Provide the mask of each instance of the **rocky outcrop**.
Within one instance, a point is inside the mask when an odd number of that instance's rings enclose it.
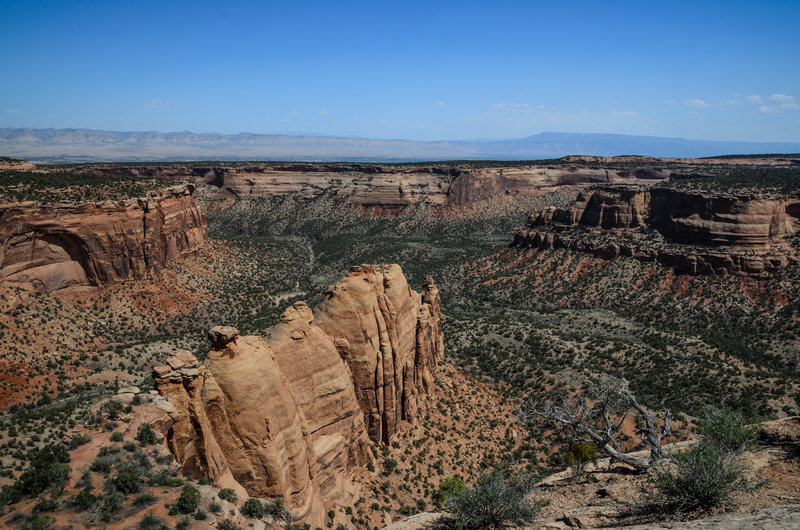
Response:
[[[645,262],[656,262],[675,269],[678,273],[696,275],[739,274],[758,276],[778,270],[794,260],[788,247],[780,243],[782,238],[798,230],[797,214],[799,199],[792,197],[755,197],[726,194],[703,194],[656,186],[647,190],[634,187],[611,187],[581,193],[574,203],[564,208],[550,208],[530,216],[528,223],[514,231],[514,246],[548,249],[561,248],[590,253],[605,259],[627,256]],[[660,234],[648,232],[647,228],[656,228]]]
[[[767,248],[796,230],[792,214],[794,205],[800,202],[797,198],[762,197],[731,194],[707,194],[667,188],[655,188],[650,191],[652,218],[651,225],[673,241],[714,246],[726,246],[760,248]]]
[[[323,299],[314,310],[317,324],[334,339],[336,346],[352,373],[355,392],[364,414],[369,435],[373,439],[387,443],[396,431],[400,420],[407,420],[416,416],[421,404],[431,394],[433,382],[432,376],[436,361],[444,356],[438,291],[432,279],[427,279],[421,295],[410,289],[398,265],[353,267],[349,275],[330,288]]]
[[[205,217],[194,202],[192,185],[180,185],[151,195],[145,198],[92,204],[66,205],[47,205],[24,203],[0,205],[0,280],[27,285],[46,292],[50,292],[74,286],[105,286],[129,279],[157,279],[168,262],[203,246],[208,238]]]
[[[534,225],[545,225],[557,223],[567,225],[581,224],[587,226],[607,229],[612,228],[626,228],[643,226],[649,202],[649,195],[642,189],[633,187],[625,188],[611,188],[579,193],[575,202],[564,208],[551,207],[531,217],[530,222]]]
[[[302,301],[288,308],[264,337],[241,336],[233,327],[217,327],[208,332],[212,347],[202,365],[188,352],[178,352],[154,370],[157,391],[174,405],[167,442],[184,472],[193,476],[231,476],[254,497],[279,497],[302,521],[315,526],[325,526],[325,501],[348,502],[347,486],[354,469],[369,462],[368,439],[388,442],[402,420],[413,421],[432,393],[436,362],[444,356],[438,291],[432,279],[427,279],[420,294],[410,289],[398,265],[355,267],[347,277],[328,290],[326,297],[313,311]]]

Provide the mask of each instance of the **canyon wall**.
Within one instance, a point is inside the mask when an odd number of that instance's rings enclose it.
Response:
[[[292,193],[309,198],[331,193],[374,213],[394,213],[411,204],[422,202],[438,206],[469,206],[475,202],[511,194],[544,194],[560,186],[626,182],[649,184],[669,178],[670,170],[654,168],[609,169],[578,164],[540,165],[478,168],[449,165],[393,165],[346,163],[248,163],[230,167],[197,165],[127,166],[86,165],[72,170],[103,174],[115,174],[183,180],[191,179],[209,186],[213,191],[209,196],[248,198]]]
[[[665,188],[655,188],[650,191],[652,217],[651,224],[671,240],[679,242],[716,246],[767,248],[795,230],[793,212],[794,205],[800,203],[800,199],[788,197],[761,197],[728,193],[720,194],[708,194]]]
[[[288,308],[264,337],[242,336],[231,327],[216,327],[209,332],[212,347],[202,365],[188,352],[179,352],[154,370],[157,391],[172,403],[172,426],[167,433],[167,442],[184,472],[196,477],[231,477],[252,496],[280,498],[304,523],[324,527],[326,502],[350,502],[348,485],[354,469],[369,462],[368,440],[388,443],[402,420],[413,421],[430,401],[437,362],[444,356],[439,296],[433,280],[427,279],[420,294],[410,289],[398,265],[354,267],[349,275],[332,287],[313,311],[302,301]]]
[[[791,247],[783,239],[799,230],[800,198],[791,196],[750,195],[715,192],[701,193],[665,187],[653,187],[648,190],[635,187],[611,187],[582,192],[574,203],[564,208],[550,208],[531,215],[527,224],[514,230],[514,246],[548,249],[561,248],[590,253],[605,259],[626,256],[645,262],[658,262],[684,274],[733,274],[760,275],[778,270],[796,259]]]
[[[76,205],[43,205],[30,202],[0,205],[0,280],[27,285],[46,292],[77,286],[105,286],[129,279],[157,279],[168,262],[203,246],[208,238],[206,220],[193,198],[194,186],[185,183],[156,193],[145,198]]]

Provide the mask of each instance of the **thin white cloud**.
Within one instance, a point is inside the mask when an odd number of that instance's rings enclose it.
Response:
[[[20,109],[13,108],[15,109],[8,109],[4,111],[8,114],[18,114],[21,112]]]
[[[666,99],[664,102],[668,104],[674,104],[678,102],[674,99],[669,98],[671,99]]]
[[[752,94],[754,95],[749,95],[744,98],[745,102],[756,104],[761,104],[763,101],[762,97],[756,94]]]
[[[327,110],[323,110],[318,113],[321,115],[327,115],[328,113],[328,111]]]
[[[531,109],[530,104],[526,103],[495,103],[491,105],[491,107],[502,111],[510,111],[514,112],[527,111]]]
[[[772,114],[781,113],[780,109],[778,109],[774,107],[770,107],[765,105],[761,105],[756,109],[760,112],[767,114]]]
[[[796,103],[785,103],[781,105],[781,108],[786,109],[792,110],[796,110],[800,109],[800,104]]]
[[[793,102],[795,98],[793,96],[782,94],[774,94],[769,97],[770,102],[771,101],[780,102]]]
[[[702,99],[687,99],[682,102],[686,105],[695,108],[707,108],[711,106]]]
[[[169,106],[170,104],[169,102],[165,102],[155,99],[153,99],[148,102],[144,104],[142,108],[146,111],[161,107]]]
[[[621,117],[639,117],[639,114],[636,112],[631,110],[625,111],[612,110],[611,113],[612,116]]]
[[[433,106],[438,107],[442,107],[446,106],[446,103],[441,101],[439,101],[433,104],[435,105]]]

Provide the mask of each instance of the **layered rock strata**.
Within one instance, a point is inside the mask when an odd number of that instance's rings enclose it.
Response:
[[[714,246],[727,246],[757,248],[767,248],[796,231],[796,211],[800,198],[794,197],[760,197],[731,194],[706,194],[666,188],[654,188],[650,191],[652,216],[651,225],[673,241]]]
[[[193,199],[193,185],[180,185],[152,194],[146,198],[77,205],[44,205],[32,203],[0,204],[0,280],[27,285],[48,292],[74,286],[105,286],[129,279],[157,279],[168,262],[202,247],[208,239],[206,219]]]
[[[590,253],[607,260],[624,255],[645,262],[658,262],[683,274],[702,275],[727,274],[760,275],[780,269],[795,259],[788,245],[783,244],[781,239],[798,231],[798,206],[800,199],[793,197],[754,197],[729,194],[708,194],[658,187],[647,190],[630,187],[600,189],[580,194],[576,202],[565,208],[550,208],[530,216],[528,223],[514,231],[514,246],[544,248],[561,248]],[[654,228],[661,234],[648,233],[647,228]]]
[[[313,311],[302,301],[286,309],[278,324],[268,330],[264,337],[242,336],[232,327],[215,327],[208,333],[213,346],[202,365],[188,352],[178,352],[154,370],[157,391],[174,405],[166,441],[184,472],[193,476],[232,476],[251,496],[280,498],[305,523],[324,526],[326,500],[347,501],[348,484],[353,470],[369,461],[368,439],[388,442],[402,420],[412,421],[431,398],[436,363],[444,356],[438,291],[432,279],[427,279],[420,294],[411,290],[398,266],[359,266],[333,287]]]

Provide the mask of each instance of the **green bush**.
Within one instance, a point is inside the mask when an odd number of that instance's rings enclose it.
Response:
[[[246,516],[253,518],[260,519],[264,516],[265,512],[264,507],[261,501],[257,499],[251,498],[244,503],[241,509],[241,513]]]
[[[181,495],[175,502],[170,510],[170,515],[194,513],[197,509],[200,498],[200,493],[196,488],[187,485],[183,487]]]
[[[90,466],[91,471],[105,474],[109,473],[112,469],[113,465],[113,461],[111,457],[103,456],[95,459]]]
[[[14,499],[18,500],[23,496],[36,496],[49,488],[62,489],[67,483],[71,469],[67,464],[71,459],[66,448],[61,445],[49,444],[34,453],[31,457],[29,467],[9,490],[4,487],[0,495],[0,502]]]
[[[59,503],[53,499],[40,499],[34,506],[32,512],[35,516],[42,512],[50,512],[57,511],[59,507]]]
[[[220,499],[225,500],[234,504],[237,500],[237,496],[233,489],[227,488],[223,488],[219,491],[218,495]]]
[[[506,479],[500,471],[481,475],[473,488],[466,488],[447,497],[444,508],[450,513],[452,525],[458,530],[475,530],[487,528],[502,528],[512,525],[521,526],[534,520],[538,512],[538,506],[528,496],[529,491],[528,482],[518,477]]]
[[[463,481],[458,477],[448,477],[442,480],[437,490],[432,495],[432,499],[436,506],[440,508],[444,507],[448,498],[455,494],[461,493],[466,487]]]
[[[151,494],[147,493],[143,493],[134,498],[132,505],[135,507],[140,508],[154,503],[159,499]]]
[[[130,469],[124,469],[117,472],[113,480],[113,485],[116,490],[126,495],[140,492],[143,488],[144,484],[142,478],[134,471]]]
[[[685,451],[678,451],[673,456],[673,463],[666,463],[656,470],[652,480],[657,491],[656,502],[664,511],[676,512],[686,512],[701,508],[708,508],[724,504],[734,492],[748,488],[748,484],[742,473],[742,469],[737,460],[737,455],[729,452],[719,445],[704,441]]]
[[[69,442],[69,449],[72,450],[76,449],[76,448],[89,442],[92,439],[87,435],[78,434],[72,436]]]
[[[158,442],[158,438],[155,432],[152,427],[149,423],[144,423],[138,428],[136,438],[142,445],[150,445],[154,444]]]
[[[241,528],[228,518],[224,520],[217,523],[217,530],[241,530]]]
[[[56,521],[54,517],[48,516],[33,516],[27,518],[15,528],[21,530],[50,530]]]
[[[110,441],[115,442],[119,442],[123,441],[123,435],[121,432],[117,431],[112,433],[110,437]]]
[[[712,407],[705,408],[704,415],[698,424],[698,431],[707,442],[718,446],[728,452],[737,452],[756,447],[758,442],[758,430],[757,426],[747,424],[745,417],[734,411],[724,408]]]
[[[597,450],[594,445],[581,442],[572,442],[568,450],[563,456],[564,463],[573,469],[576,474],[582,474],[589,463],[598,461],[598,455]]]
[[[69,504],[77,511],[84,511],[94,505],[97,500],[97,496],[95,496],[89,489],[84,489],[77,493],[70,499]]]
[[[141,530],[157,530],[161,529],[164,525],[164,521],[155,515],[150,511],[146,516],[142,518],[138,524],[138,528]]]

